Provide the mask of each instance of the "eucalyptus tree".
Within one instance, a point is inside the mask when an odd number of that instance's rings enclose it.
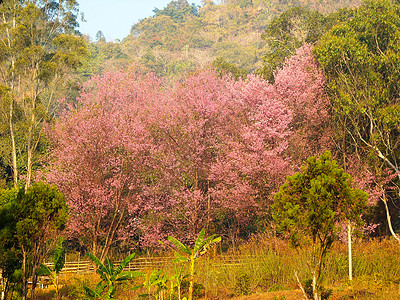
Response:
[[[6,0],[0,4],[0,64],[1,96],[2,103],[1,110],[1,121],[7,124],[6,130],[2,126],[2,135],[9,136],[3,155],[7,157],[4,159],[11,167],[14,186],[17,186],[21,176],[24,172],[26,188],[30,185],[36,157],[41,148],[43,123],[48,118],[56,97],[59,97],[60,87],[67,87],[72,70],[76,69],[87,52],[84,40],[78,36],[75,30],[77,26],[78,6],[76,0],[36,0],[32,1]]]
[[[378,185],[385,186],[380,182],[394,181],[390,176],[385,176],[387,168],[400,179],[399,157],[400,145],[399,133],[400,119],[400,107],[399,103],[400,89],[399,81],[400,73],[399,67],[400,57],[400,7],[397,1],[385,0],[366,1],[358,8],[346,14],[347,18],[324,35],[314,49],[317,58],[324,70],[327,80],[327,92],[330,96],[338,141],[337,145],[342,155],[343,162],[345,167],[351,168],[349,154],[355,153],[367,164],[371,165],[379,177],[386,177],[381,180],[376,179]],[[386,198],[388,189],[381,188],[381,194],[388,216],[389,228],[391,228],[390,219]]]
[[[328,92],[331,97],[335,114],[343,128],[344,133],[349,145],[354,145],[358,152],[364,150],[373,154],[390,168],[400,177],[398,153],[400,149],[398,130],[400,119],[398,99],[400,94],[400,87],[398,79],[400,75],[398,64],[400,60],[400,45],[399,41],[400,29],[400,6],[393,1],[385,0],[366,1],[362,6],[355,10],[349,20],[333,28],[323,36],[315,48],[315,53],[326,74]]]

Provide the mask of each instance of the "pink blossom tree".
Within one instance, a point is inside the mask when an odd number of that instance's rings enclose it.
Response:
[[[283,156],[287,145],[284,140],[290,133],[288,126],[291,120],[291,112],[280,102],[274,98],[274,89],[266,82],[259,78],[252,76],[237,82],[228,77],[221,78],[211,71],[202,71],[177,83],[170,93],[167,101],[168,113],[159,123],[161,147],[165,147],[160,164],[162,177],[160,181],[164,187],[164,194],[158,200],[158,205],[153,205],[147,217],[155,230],[151,233],[145,233],[142,237],[147,244],[157,240],[153,233],[178,236],[180,239],[194,237],[204,226],[209,231],[217,231],[220,235],[222,230],[234,240],[237,235],[245,231],[255,212],[265,205],[267,196],[284,179],[290,161]],[[153,207],[157,207],[158,212],[154,213]]]
[[[48,180],[57,184],[68,198],[68,203],[71,209],[69,225],[71,237],[76,239],[102,260],[107,254],[114,242],[126,235],[125,227],[134,222],[134,217],[142,200],[146,195],[146,178],[153,168],[150,152],[154,151],[151,135],[147,126],[148,108],[152,103],[147,100],[161,98],[160,81],[151,75],[144,77],[130,71],[123,73],[107,74],[103,77],[94,78],[85,86],[74,108],[67,110],[47,132],[54,146],[52,154],[53,160],[51,170],[48,175]]]
[[[276,83],[272,85],[258,77],[250,75],[246,79],[237,81],[227,76],[221,77],[211,71],[202,70],[169,86],[154,76],[137,74],[133,69],[92,79],[83,89],[74,106],[65,111],[53,126],[49,126],[48,134],[53,145],[51,169],[47,179],[57,184],[66,195],[71,209],[70,234],[97,256],[103,258],[116,240],[130,240],[134,233],[139,233],[141,246],[153,246],[170,234],[181,240],[189,239],[197,235],[201,228],[206,228],[209,233],[225,234],[234,240],[248,231],[248,225],[265,216],[274,192],[294,165],[288,153],[296,154],[296,159],[317,150],[328,133],[317,126],[325,126],[323,117],[327,116],[327,105],[323,93],[323,77],[312,58],[311,52],[305,47],[277,73]]]
[[[331,150],[333,145],[332,139],[333,133],[331,119],[331,105],[329,99],[325,93],[325,77],[318,63],[313,56],[311,45],[307,44],[296,50],[296,54],[291,57],[286,59],[284,66],[275,72],[275,82],[274,86],[277,94],[280,100],[293,111],[293,119],[291,124],[294,134],[288,139],[291,158],[292,157],[297,165],[301,165],[308,157],[321,154],[326,150]]]

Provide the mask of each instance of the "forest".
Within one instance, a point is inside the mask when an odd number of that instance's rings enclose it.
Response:
[[[3,0],[0,4],[0,251],[1,299],[248,299],[400,299],[400,168],[397,159],[400,151],[400,3],[396,0],[245,0],[203,1],[200,7],[185,0],[175,0],[132,26],[130,34],[122,40],[107,41],[100,30],[93,39],[79,31],[79,3],[74,0]],[[87,260],[94,270],[86,274],[67,273],[66,262]],[[131,266],[135,259],[146,258],[171,259],[162,265],[133,270]],[[40,288],[44,279],[52,288]]]

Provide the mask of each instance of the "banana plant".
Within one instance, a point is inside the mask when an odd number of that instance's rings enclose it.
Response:
[[[207,252],[211,245],[217,243],[221,241],[221,237],[216,237],[215,234],[205,238],[205,229],[202,229],[199,234],[195,241],[194,248],[192,249],[185,245],[175,238],[171,236],[168,237],[168,240],[177,248],[174,252],[175,257],[174,262],[189,262],[190,264],[189,284],[188,300],[193,300],[193,290],[195,270],[195,263],[197,259]]]
[[[89,252],[88,256],[95,264],[97,268],[96,272],[101,276],[101,280],[94,289],[84,286],[86,292],[89,297],[94,298],[101,298],[104,293],[105,289],[108,288],[108,292],[104,295],[105,299],[113,299],[116,291],[116,286],[118,282],[134,279],[143,275],[143,272],[133,271],[122,271],[129,263],[133,259],[135,255],[134,253],[131,254],[122,261],[119,266],[115,270],[113,263],[106,256],[104,264],[94,255]]]
[[[65,261],[65,247],[63,247],[63,240],[61,239],[55,250],[54,254],[53,263],[54,263],[52,268],[43,264],[41,264],[38,271],[38,275],[41,276],[47,276],[52,284],[55,288],[56,294],[56,299],[58,300],[60,299],[59,290],[59,274],[63,267],[64,267]]]
[[[140,297],[151,299],[152,297],[153,292],[152,291],[153,287],[157,287],[156,295],[160,293],[164,287],[168,278],[165,274],[162,274],[162,270],[154,270],[149,274],[144,274],[144,282],[138,287],[142,287],[146,290],[146,294],[141,294]]]
[[[169,291],[171,300],[174,293],[175,286],[177,288],[178,296],[178,300],[181,300],[181,289],[182,281],[188,277],[190,275],[184,273],[182,268],[177,268],[179,267],[175,264],[174,266],[175,272],[170,278],[170,287]]]

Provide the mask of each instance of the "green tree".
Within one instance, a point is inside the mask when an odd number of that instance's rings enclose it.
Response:
[[[50,250],[52,249],[54,242],[58,240],[61,233],[64,230],[67,219],[68,209],[64,196],[60,193],[56,187],[47,185],[43,183],[35,183],[26,190],[23,188],[7,190],[2,191],[0,195],[2,206],[2,213],[6,210],[9,217],[10,223],[16,225],[13,229],[13,234],[16,238],[14,246],[20,253],[18,257],[22,260],[22,299],[26,299],[27,295],[27,282],[28,278],[32,278],[32,283],[31,298],[34,299],[34,296],[39,267]]]
[[[0,33],[0,76],[2,84],[2,103],[1,112],[2,122],[8,125],[7,130],[1,133],[9,137],[7,159],[11,168],[14,186],[18,186],[21,172],[25,174],[26,188],[31,184],[32,171],[35,167],[37,156],[41,149],[43,123],[48,118],[53,107],[55,97],[60,97],[60,92],[68,88],[74,70],[81,64],[81,60],[87,54],[86,45],[83,39],[75,35],[77,11],[77,2],[73,0],[63,0],[59,1],[49,0],[22,1],[16,0],[5,0],[0,5],[0,16],[1,20]]]
[[[279,192],[275,194],[275,202],[272,208],[274,218],[278,224],[278,231],[289,235],[291,243],[295,246],[301,246],[304,239],[311,239],[313,249],[311,262],[308,263],[312,277],[312,288],[315,299],[320,299],[322,289],[320,281],[324,257],[341,229],[340,225],[349,222],[357,226],[363,223],[360,217],[367,202],[368,196],[364,191],[352,188],[352,180],[350,175],[337,165],[336,161],[331,160],[331,152],[327,151],[318,158],[314,157],[308,158],[306,165],[302,167],[302,171],[288,177],[286,181],[280,188]]]
[[[174,21],[178,22],[182,22],[189,15],[197,15],[198,11],[197,6],[194,4],[189,4],[187,0],[177,0],[175,1],[171,1],[165,8],[160,10],[161,9],[156,8],[152,11],[155,13],[155,17],[162,16],[160,15],[165,15],[171,17]]]
[[[324,70],[327,78],[327,88],[332,104],[339,148],[345,167],[348,163],[346,156],[351,152],[355,152],[367,162],[371,164],[377,173],[384,173],[383,169],[390,168],[400,180],[399,157],[400,149],[399,138],[400,116],[400,86],[399,82],[400,74],[399,66],[400,62],[400,6],[396,1],[384,0],[365,1],[363,5],[347,15],[346,19],[323,36],[314,49],[316,56]],[[381,197],[385,204],[387,197]]]
[[[247,73],[245,70],[241,69],[235,65],[228,62],[224,59],[222,57],[218,57],[213,63],[214,68],[215,68],[220,76],[227,75],[225,74],[230,74],[236,81],[240,78],[244,79],[247,77]]]
[[[319,12],[310,10],[304,7],[294,7],[271,20],[261,38],[267,43],[267,51],[263,58],[263,67],[257,71],[261,75],[268,80],[273,81],[273,73],[275,69],[282,66],[286,58],[295,54],[295,50],[300,47],[305,43],[315,43],[327,30],[330,24],[327,18]]]
[[[22,258],[20,249],[18,247],[18,240],[16,236],[16,221],[13,215],[12,204],[6,199],[14,199],[18,194],[13,190],[4,190],[0,199],[0,266],[2,281],[2,290],[1,299],[8,299],[8,295],[12,293],[13,288],[19,280],[20,271]]]

